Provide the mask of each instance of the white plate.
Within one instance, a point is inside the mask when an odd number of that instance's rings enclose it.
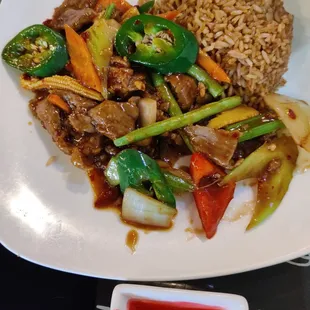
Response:
[[[0,143],[1,147],[0,180],[1,205],[0,212],[0,237],[3,244],[18,255],[36,263],[62,270],[99,277],[138,280],[159,280],[184,279],[217,276],[245,271],[282,262],[310,252],[310,198],[309,191],[310,173],[296,176],[280,208],[271,218],[258,228],[248,233],[243,232],[249,218],[245,217],[237,222],[222,222],[215,238],[208,241],[195,237],[191,239],[185,229],[189,226],[188,211],[193,202],[187,198],[178,204],[180,210],[174,228],[168,232],[153,232],[149,234],[140,233],[140,240],[134,256],[125,245],[125,237],[130,228],[121,224],[116,214],[112,212],[97,211],[92,206],[93,196],[87,179],[83,172],[71,165],[69,158],[60,152],[52,142],[50,137],[29,112],[27,101],[31,95],[19,88],[18,73],[1,62],[0,67],[1,84],[1,102]],[[310,5],[308,0],[288,1],[286,6],[295,16],[295,32],[294,49],[290,64],[290,70],[287,76],[288,83],[283,92],[295,97],[310,101],[309,73],[310,69]],[[26,26],[41,22],[52,15],[53,10],[62,0],[3,0],[0,6],[0,51],[4,47],[5,43]],[[240,201],[234,201],[235,205],[242,204],[248,195],[242,190],[236,195]],[[45,167],[47,160],[53,155],[58,157],[57,161],[49,167]],[[35,122],[32,126],[27,125],[29,121]]]
[[[188,302],[212,307],[220,307],[226,310],[249,310],[248,304],[245,298],[238,295],[200,291],[196,291],[165,288],[148,286],[132,285],[123,284],[115,287],[112,296],[111,305],[110,310],[126,310],[128,301],[132,299],[136,299],[171,302]]]

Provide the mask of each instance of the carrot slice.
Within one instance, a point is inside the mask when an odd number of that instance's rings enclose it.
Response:
[[[74,74],[79,81],[86,86],[100,92],[102,91],[101,81],[93,64],[91,55],[83,38],[79,35],[69,26],[65,24],[65,30],[67,42],[68,49],[69,53]]]
[[[48,101],[52,104],[60,108],[64,111],[68,113],[72,112],[70,107],[62,98],[55,94],[50,94],[47,98]]]
[[[202,67],[204,69],[209,73],[211,77],[220,82],[231,83],[231,80],[224,70],[220,67],[221,66],[214,61],[213,61],[211,57],[201,51],[200,50],[198,56],[197,61],[198,65]]]
[[[125,0],[98,0],[97,5],[96,3],[95,9],[96,11],[100,11],[103,9],[107,8],[110,4],[114,3],[117,10],[121,12],[119,13],[123,13],[125,12],[133,6]]]
[[[235,182],[230,182],[224,186],[220,186],[216,183],[212,184],[212,180],[217,178],[218,176],[225,176],[225,174],[222,170],[212,163],[200,153],[194,153],[191,158],[190,171],[193,180],[198,189],[193,192],[196,205],[204,230],[207,238],[211,238],[215,235],[218,226],[228,206],[234,195],[235,187]],[[209,180],[210,184],[207,186],[198,188],[203,180]]]
[[[172,10],[174,11],[170,11],[163,13],[157,15],[157,16],[170,20],[175,20],[173,19],[177,18],[175,17],[181,13],[177,10]]]

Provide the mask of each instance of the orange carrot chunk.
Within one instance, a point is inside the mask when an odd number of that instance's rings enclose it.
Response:
[[[65,30],[67,42],[68,50],[70,56],[72,68],[75,76],[82,84],[99,92],[103,91],[102,90],[101,82],[96,70],[92,62],[92,58],[90,53],[85,42],[82,37],[75,32],[69,25],[65,25]]]
[[[120,13],[124,13],[133,6],[125,0],[98,0],[98,1],[95,8],[96,11],[101,11],[102,9],[106,9],[110,4],[114,3],[116,8]]]
[[[62,98],[55,94],[50,94],[47,98],[48,101],[52,104],[58,107],[64,111],[68,113],[72,112],[70,107]]]
[[[231,83],[231,80],[224,70],[214,61],[213,62],[212,58],[205,53],[201,51],[200,50],[198,56],[197,61],[198,65],[204,69],[209,73],[211,77],[220,82]]]
[[[181,13],[177,10],[172,10],[174,11],[170,11],[163,13],[157,15],[157,16],[170,20],[175,20],[173,19],[177,18],[175,17]]]

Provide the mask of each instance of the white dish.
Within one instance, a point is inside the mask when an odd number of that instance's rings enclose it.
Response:
[[[223,221],[220,225],[217,234],[212,240],[205,241],[195,237],[190,240],[189,235],[185,230],[189,225],[188,210],[192,208],[192,201],[187,197],[179,201],[178,207],[180,211],[173,229],[168,232],[153,232],[149,234],[140,233],[140,239],[134,256],[125,245],[126,235],[130,228],[121,224],[116,213],[95,210],[92,206],[93,195],[87,178],[83,172],[71,165],[69,158],[60,152],[52,142],[50,137],[29,112],[27,102],[31,95],[20,88],[18,84],[19,73],[1,62],[0,67],[1,81],[0,85],[2,116],[0,127],[1,160],[0,165],[0,239],[5,246],[18,255],[36,263],[65,271],[99,277],[133,280],[175,280],[216,276],[246,271],[286,261],[310,252],[310,198],[309,194],[310,174],[306,173],[295,177],[283,202],[275,214],[261,226],[245,234],[244,229],[248,221],[247,217],[233,223]],[[306,0],[293,1],[286,1],[287,9],[295,15],[295,31],[294,48],[290,63],[290,69],[286,77],[288,81],[287,86],[280,91],[294,97],[310,101],[310,91],[308,74],[310,70],[310,2]],[[26,26],[41,22],[52,15],[53,8],[60,4],[61,0],[42,1],[38,0],[3,0],[0,6],[0,51],[4,47],[5,43]],[[234,205],[240,205],[251,198],[245,190],[238,190]],[[57,161],[48,167],[44,167],[50,156],[57,156]],[[35,122],[32,126],[27,125],[29,121]]]
[[[110,310],[126,310],[128,301],[132,299],[150,300],[154,301],[177,302],[185,302],[198,304],[212,307],[221,307],[225,310],[249,310],[248,304],[245,298],[238,295],[219,293],[215,293],[203,291],[198,291],[175,289],[157,287],[136,285],[121,284],[115,287],[112,296]]]

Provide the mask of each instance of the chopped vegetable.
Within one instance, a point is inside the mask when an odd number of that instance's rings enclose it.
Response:
[[[92,59],[101,80],[101,86],[102,84],[101,93],[106,100],[108,97],[107,83],[108,75],[108,69],[111,58],[113,54],[113,46],[115,37],[117,32],[120,27],[119,23],[112,19],[110,20],[106,20],[103,18],[98,18],[90,28],[86,30],[82,37],[84,37],[89,51],[92,57]]]
[[[122,207],[122,218],[126,221],[146,225],[158,227],[167,228],[171,227],[173,218],[177,214],[177,210],[166,205],[153,198],[147,196],[136,190],[131,188],[127,188],[124,194],[123,202]]]
[[[214,118],[208,123],[208,127],[219,129],[235,123],[238,122],[251,118],[258,115],[259,113],[258,111],[253,108],[243,105],[241,105],[233,109],[226,111],[225,111],[218,115]]]
[[[126,21],[132,17],[140,15],[139,11],[137,7],[132,7],[126,11],[121,17],[121,22],[122,24]]]
[[[92,58],[90,53],[85,42],[82,37],[77,34],[69,25],[65,25],[65,30],[67,42],[68,49],[74,74],[77,79],[84,85],[97,91],[100,92],[102,91],[102,87],[100,79],[94,66],[92,62]]]
[[[138,105],[139,111],[140,123],[142,127],[152,124],[156,122],[157,108],[157,104],[156,100],[149,98],[143,98],[139,100]]]
[[[126,56],[130,61],[138,63],[164,74],[176,72],[187,72],[191,65],[195,63],[198,52],[198,44],[197,40],[193,34],[187,30],[173,22],[157,16],[143,14],[131,18],[125,22],[117,33],[115,45],[118,53],[122,56]],[[131,51],[134,46],[135,51]]]
[[[219,96],[223,93],[224,89],[221,85],[210,77],[208,73],[196,65],[192,65],[189,69],[187,73],[202,83],[206,86],[210,94],[215,98]]]
[[[142,14],[147,13],[153,8],[155,1],[153,0],[146,2],[142,5],[138,7],[138,9],[141,15]]]
[[[205,53],[200,50],[198,56],[197,60],[197,64],[205,70],[206,70],[211,77],[220,82],[231,83],[231,79],[229,77],[221,67],[209,56]]]
[[[138,103],[139,113],[140,125],[143,127],[147,126],[156,122],[157,112],[157,104],[156,100],[149,98],[141,98]],[[139,144],[144,146],[148,145],[152,142],[152,138],[149,138],[138,142]]]
[[[183,114],[182,111],[166,83],[164,79],[160,74],[156,73],[152,73],[152,78],[154,86],[156,87],[160,94],[163,100],[169,103],[169,112],[170,116],[175,116]]]
[[[36,78],[29,78],[21,75],[20,83],[23,88],[29,90],[34,91],[42,89],[52,89],[65,90],[70,91],[87,98],[99,101],[102,101],[103,99],[102,95],[94,90],[85,87],[79,83],[74,79],[68,76],[60,76],[56,75],[54,76],[45,78],[40,80]]]
[[[280,129],[285,128],[284,124],[279,120],[274,120],[270,122],[268,122],[266,123],[250,129],[243,132],[239,139],[239,142],[242,142],[253,139],[257,137],[272,133]]]
[[[282,136],[270,142],[266,143],[247,157],[240,165],[232,171],[223,179],[222,184],[226,184],[250,178],[258,178],[258,187],[257,202],[253,216],[246,230],[248,230],[258,225],[271,215],[278,207],[287,191],[290,183],[292,179],[298,155],[298,150],[296,145],[291,137]]]
[[[224,128],[227,130],[231,131],[238,130],[242,132],[253,128],[265,123],[272,121],[272,119],[265,118],[265,116],[260,114],[260,115],[255,116],[239,122],[237,123],[232,124]]]
[[[160,75],[156,73],[152,73],[152,79],[154,84],[157,89],[163,100],[169,103],[169,115],[171,116],[175,116],[182,115],[183,113],[173,95],[170,90],[168,86],[165,82],[163,77]],[[189,149],[191,151],[193,150],[190,142],[189,139],[186,134],[182,131],[180,131],[182,138]]]
[[[178,116],[172,117],[169,119],[155,123],[146,127],[135,130],[124,136],[115,140],[114,139],[114,144],[119,147],[133,143],[150,137],[159,135],[164,133],[170,131],[184,127],[191,124],[196,123],[205,118],[235,107],[241,104],[241,98],[237,96],[233,96],[235,97],[226,98],[219,101],[211,103],[200,108]]]
[[[115,8],[116,7],[114,3],[111,3],[106,9],[104,16],[105,19],[107,20],[111,18],[114,12]]]
[[[196,153],[192,155],[190,167],[190,172],[194,182],[197,187],[201,187],[193,192],[195,201],[203,227],[206,234],[207,238],[211,238],[215,235],[218,226],[228,206],[234,195],[235,186],[235,182],[230,182],[223,186],[219,186],[218,182],[225,174],[223,171],[209,161],[200,153]]]
[[[34,76],[43,77],[54,75],[64,68],[68,60],[68,55],[65,41],[60,34],[43,25],[33,25],[23,30],[12,39],[4,48],[2,52],[2,58],[7,64],[17,69]]]
[[[264,97],[266,103],[269,107],[275,111],[286,127],[289,131],[293,138],[296,143],[310,153],[310,106],[306,102],[281,95],[277,94],[271,94]]]
[[[180,194],[186,192],[190,192],[194,191],[195,187],[191,179],[187,177],[184,177],[184,174],[181,174],[179,170],[175,169],[167,168],[162,168],[162,171],[164,175],[169,186],[175,194]]]
[[[98,1],[95,8],[97,12],[98,11],[102,11],[102,9],[106,9],[109,5],[113,4],[115,5],[117,10],[121,13],[123,13],[125,12],[133,6],[126,1],[124,0],[98,0]]]
[[[170,11],[156,15],[158,16],[166,19],[169,20],[173,21],[180,13],[178,10],[174,10]]]
[[[185,192],[192,192],[195,188],[192,181],[188,174],[177,169],[168,168],[164,168],[160,167],[169,187],[174,193],[179,194]],[[111,158],[107,167],[105,171],[105,175],[108,181],[111,186],[116,186],[120,184],[120,180],[118,172],[117,163],[117,156]]]
[[[117,163],[117,159],[116,157],[112,157],[109,162],[107,168],[106,168],[104,173],[108,182],[111,186],[116,186],[120,184],[119,176],[118,172]]]
[[[141,152],[131,149],[127,149],[118,154],[116,158],[121,190],[124,193],[127,188],[130,187],[147,194],[151,195],[150,189],[145,186],[148,182],[154,191],[157,199],[175,208],[176,204],[175,198],[167,183],[165,178],[160,169],[156,161]]]
[[[70,107],[62,98],[55,94],[50,94],[47,98],[48,101],[52,104],[58,107],[67,113],[69,113],[71,112],[71,108]]]

